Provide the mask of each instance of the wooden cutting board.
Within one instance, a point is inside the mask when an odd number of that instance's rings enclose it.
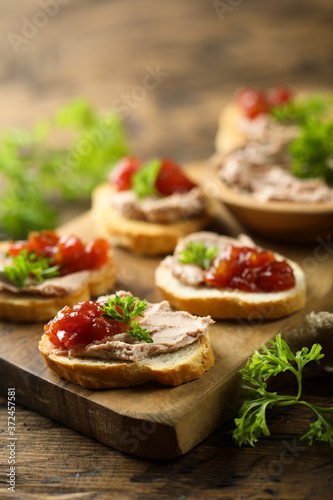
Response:
[[[42,324],[23,325],[1,322],[0,327],[1,354],[0,360],[1,393],[6,396],[8,387],[15,387],[18,402],[121,451],[140,456],[155,458],[172,458],[187,452],[206,437],[230,416],[229,404],[233,402],[240,380],[239,371],[253,351],[280,331],[285,332],[302,323],[305,315],[312,310],[333,310],[332,291],[333,258],[330,252],[317,245],[302,247],[286,247],[256,239],[257,243],[267,248],[271,248],[299,262],[307,271],[308,297],[305,309],[289,317],[276,321],[254,321],[250,324],[243,321],[219,321],[211,327],[211,339],[215,357],[215,366],[198,380],[173,388],[161,386],[156,383],[149,383],[132,388],[105,390],[86,390],[77,385],[58,379],[45,365],[36,347],[44,329]],[[118,265],[118,275],[116,289],[130,290],[133,294],[151,301],[158,301],[163,298],[154,286],[154,271],[160,259],[154,258],[139,258],[118,248],[115,252]],[[85,239],[95,237],[90,213],[85,213],[59,229],[64,233],[75,233]],[[211,229],[236,235],[242,228],[223,211],[213,224]]]

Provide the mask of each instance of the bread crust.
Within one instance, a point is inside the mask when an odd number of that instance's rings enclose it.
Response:
[[[258,293],[223,290],[205,286],[190,286],[182,283],[172,275],[170,268],[162,262],[156,269],[155,278],[155,284],[161,291],[166,299],[177,309],[184,310],[199,316],[209,315],[216,319],[230,319],[241,318],[258,321],[265,319],[276,319],[291,314],[305,306],[306,290],[304,273],[298,265],[292,261],[286,260],[293,269],[296,280],[296,285],[293,289],[282,292],[270,293]]]
[[[110,250],[107,263],[99,269],[90,271],[88,280],[79,288],[73,293],[62,296],[44,296],[40,294],[24,293],[0,292],[0,319],[16,322],[40,322],[49,320],[56,315],[58,311],[66,305],[71,307],[80,302],[105,293],[113,286],[116,276],[116,267],[112,252]],[[4,245],[1,246],[3,251]]]
[[[108,238],[112,245],[124,247],[138,254],[145,255],[156,255],[165,254],[173,251],[178,239],[203,228],[209,223],[210,217],[206,213],[198,217],[194,217],[187,220],[171,223],[160,224],[139,220],[129,219],[118,214],[110,205],[110,196],[112,196],[113,188],[107,184],[103,184],[94,189],[92,196],[92,212],[96,227],[97,234],[102,237]]]
[[[47,366],[59,377],[91,389],[125,387],[141,384],[150,381],[155,381],[164,385],[175,386],[198,378],[214,365],[214,357],[210,342],[209,333],[201,336],[193,343],[177,351],[152,356],[138,362],[108,361],[58,355],[54,353],[54,347],[45,333],[39,343],[39,350]]]

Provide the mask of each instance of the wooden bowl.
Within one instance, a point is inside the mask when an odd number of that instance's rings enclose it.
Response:
[[[276,201],[261,202],[249,196],[239,193],[225,185],[217,174],[217,169],[209,166],[205,177],[204,188],[206,195],[224,204],[237,219],[245,226],[256,233],[271,239],[287,242],[312,242],[319,238],[326,238],[333,233],[333,203],[307,203]]]

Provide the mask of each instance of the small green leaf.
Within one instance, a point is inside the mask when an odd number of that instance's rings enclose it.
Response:
[[[158,192],[155,186],[156,180],[159,173],[162,165],[161,160],[153,159],[147,163],[134,174],[132,178],[132,189],[136,194],[140,201],[148,196],[159,196]]]
[[[190,241],[187,245],[185,249],[179,252],[179,256],[178,261],[184,264],[195,264],[204,269],[209,269],[211,265],[213,259],[217,256],[218,252],[218,247],[214,246],[207,247],[204,243],[200,241],[196,242]]]

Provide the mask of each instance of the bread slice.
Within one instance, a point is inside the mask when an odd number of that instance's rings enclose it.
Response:
[[[39,350],[46,364],[54,373],[60,377],[89,389],[124,387],[141,384],[150,381],[155,381],[161,384],[175,386],[198,378],[214,365],[214,358],[208,333],[201,336],[194,342],[185,347],[173,352],[154,355],[137,362],[127,362],[114,360],[106,361],[98,359],[73,357],[55,354],[53,345],[46,334],[43,335],[39,344]]]
[[[113,286],[116,276],[116,267],[112,252],[110,251],[107,263],[99,269],[90,271],[88,279],[82,286],[72,293],[62,296],[45,296],[35,293],[16,293],[4,291],[0,292],[0,319],[16,322],[36,322],[47,321],[56,315],[58,311],[66,305],[71,307],[80,302],[104,294]]]
[[[191,286],[184,284],[172,274],[169,266],[163,260],[155,271],[155,284],[160,289],[164,296],[176,309],[184,310],[199,316],[210,316],[216,319],[228,319],[243,318],[255,321],[266,319],[276,319],[290,314],[305,306],[306,291],[305,276],[299,265],[290,260],[286,259],[293,270],[296,282],[295,287],[286,291],[267,293],[247,292],[217,288],[208,286]],[[280,260],[285,258],[275,253],[276,258]]]
[[[172,252],[179,238],[203,228],[208,224],[210,217],[206,214],[177,222],[160,224],[139,220],[129,219],[118,214],[110,205],[110,197],[113,191],[112,187],[106,183],[97,187],[92,194],[92,212],[95,224],[97,234],[102,237],[108,238],[112,245],[126,248],[138,254],[147,255],[157,255]]]
[[[250,140],[238,125],[239,120],[242,119],[243,115],[240,106],[235,102],[230,102],[221,112],[219,116],[218,127],[217,133],[215,139],[215,146],[216,152],[226,154],[245,145]]]

